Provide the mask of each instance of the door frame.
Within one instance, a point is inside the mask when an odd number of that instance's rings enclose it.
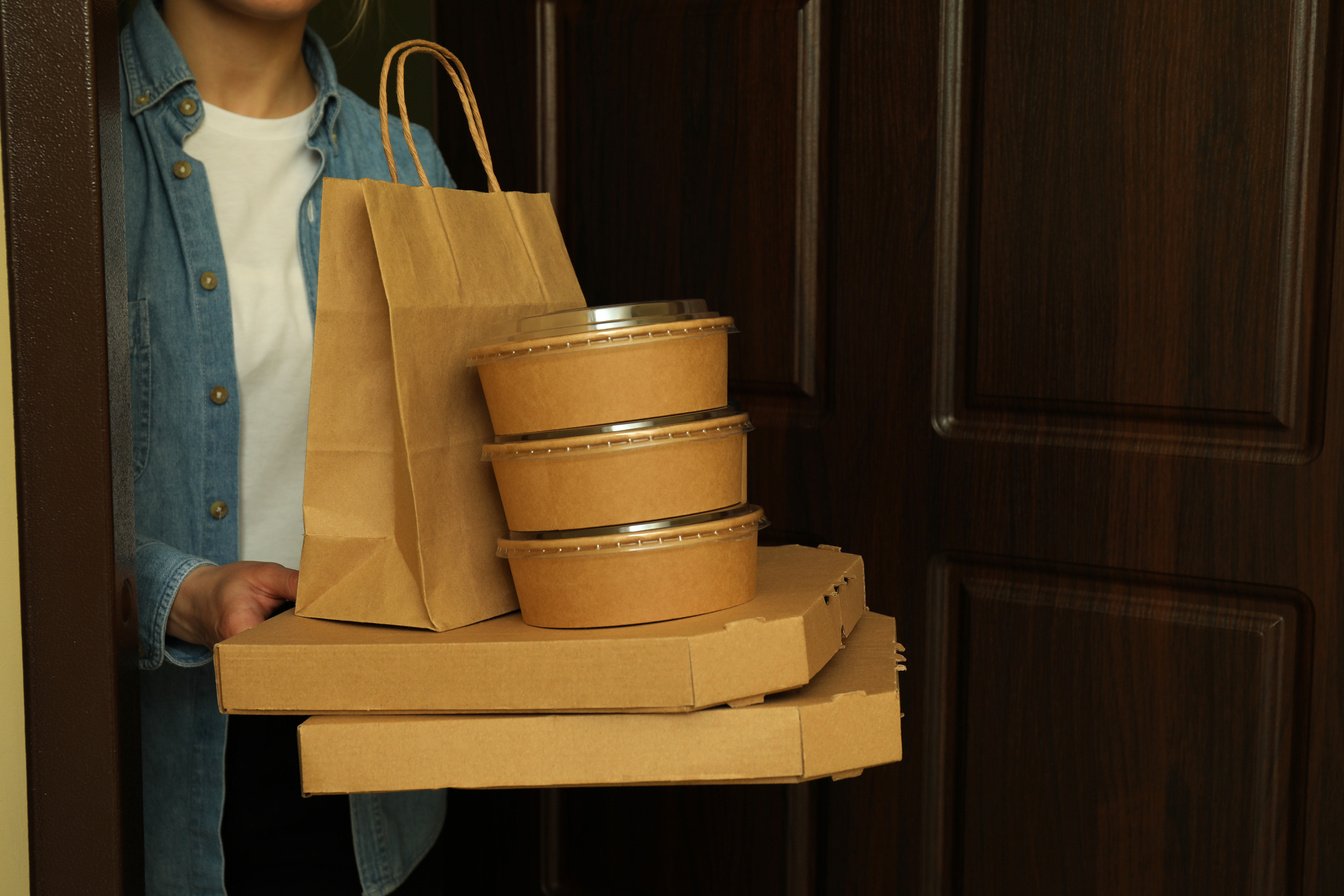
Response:
[[[118,20],[115,0],[54,4],[30,0],[0,0],[0,132],[3,136],[6,236],[10,290],[28,795],[29,879],[32,893],[143,892],[137,661],[138,648],[129,449],[129,380],[117,50]],[[80,862],[70,862],[71,844],[79,844]]]

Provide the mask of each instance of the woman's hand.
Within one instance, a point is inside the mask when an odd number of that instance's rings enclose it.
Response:
[[[294,600],[298,583],[298,572],[276,563],[245,561],[216,566],[200,566],[189,573],[181,583],[167,622],[167,635],[190,643],[209,646],[255,626],[266,619],[286,603]]]

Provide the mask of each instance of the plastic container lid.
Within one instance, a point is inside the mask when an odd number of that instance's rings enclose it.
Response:
[[[618,434],[630,434],[634,431],[669,426],[706,422],[738,415],[742,413],[735,403],[715,409],[612,423],[532,433],[498,435],[493,438],[496,444],[515,442],[542,441],[591,436],[606,436]]]
[[[708,310],[703,299],[680,300],[608,305],[570,309],[524,318],[519,323],[514,339],[531,339],[674,322],[713,318],[721,315]]]
[[[509,539],[516,541],[545,541],[567,539],[587,539],[620,536],[656,539],[665,530],[724,521],[743,516],[760,513],[761,508],[751,504],[740,504],[721,509],[669,518],[619,525],[606,526],[577,530],[560,530],[545,532],[509,532]],[[762,517],[760,524],[751,526],[753,530],[769,524]]]

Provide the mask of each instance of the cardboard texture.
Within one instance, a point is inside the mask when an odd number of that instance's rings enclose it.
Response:
[[[485,445],[485,452],[493,468],[510,530],[524,532],[579,529],[682,516],[741,504],[745,490],[747,414],[716,419],[712,428],[700,428],[703,424],[655,427],[616,435],[590,436]]]
[[[220,709],[225,712],[303,714],[378,712],[683,711],[753,698],[806,684],[836,652],[865,609],[863,559],[834,550],[792,546],[759,549],[757,597],[749,603],[710,615],[646,625],[596,630],[550,630],[527,626],[517,613],[443,633],[305,619],[286,612],[215,647],[215,668]]]
[[[667,529],[650,535],[619,535],[596,539],[500,540],[500,551],[507,554],[524,621],[534,626],[577,628],[637,624],[714,612],[750,601],[756,593],[757,531],[764,521],[761,509],[748,505],[745,513],[722,520]]]
[[[686,323],[624,329],[588,336],[567,336],[490,346],[472,351],[496,435],[524,434],[706,410],[727,405],[727,339],[731,318],[713,318]]]
[[[902,756],[897,672],[900,661],[893,619],[870,612],[863,617],[841,653],[805,688],[744,709],[722,708],[681,715],[453,716],[321,717],[308,720],[298,728],[303,788],[309,794],[395,791],[428,788],[492,788],[699,783],[768,783],[799,782],[827,776],[849,777],[864,768],[899,760]]]
[[[296,613],[305,616],[445,630],[509,612],[517,606],[505,564],[494,556],[496,539],[506,526],[490,472],[480,463],[480,444],[492,436],[483,397],[466,362],[469,347],[524,316],[585,304],[547,196],[498,191],[481,129],[477,144],[493,187],[486,193],[373,181],[324,180],[319,278],[304,494],[305,533]],[[465,74],[451,74],[470,119],[480,122]],[[415,41],[392,52],[432,52],[453,72],[446,51]]]

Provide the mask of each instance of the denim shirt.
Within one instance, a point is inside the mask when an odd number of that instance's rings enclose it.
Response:
[[[237,525],[239,419],[228,276],[204,165],[185,154],[182,143],[201,123],[201,101],[193,76],[153,2],[140,1],[121,37],[123,139],[136,525],[136,565],[139,612],[146,893],[211,894],[224,892],[220,826],[223,808],[226,717],[218,711],[210,649],[167,638],[165,624],[182,578],[201,564],[239,561]],[[295,215],[310,313],[315,309],[322,176],[350,179],[388,177],[377,112],[336,82],[332,59],[318,38],[309,31],[302,49],[318,95],[307,144],[319,154],[321,170]],[[446,811],[442,791],[352,797],[350,803],[357,862],[366,894],[384,894],[398,886],[436,839]],[[416,126],[413,132],[432,185],[452,186],[450,176],[428,133]],[[390,127],[398,171],[416,174],[398,122]],[[218,385],[234,396],[217,405],[209,397]]]

